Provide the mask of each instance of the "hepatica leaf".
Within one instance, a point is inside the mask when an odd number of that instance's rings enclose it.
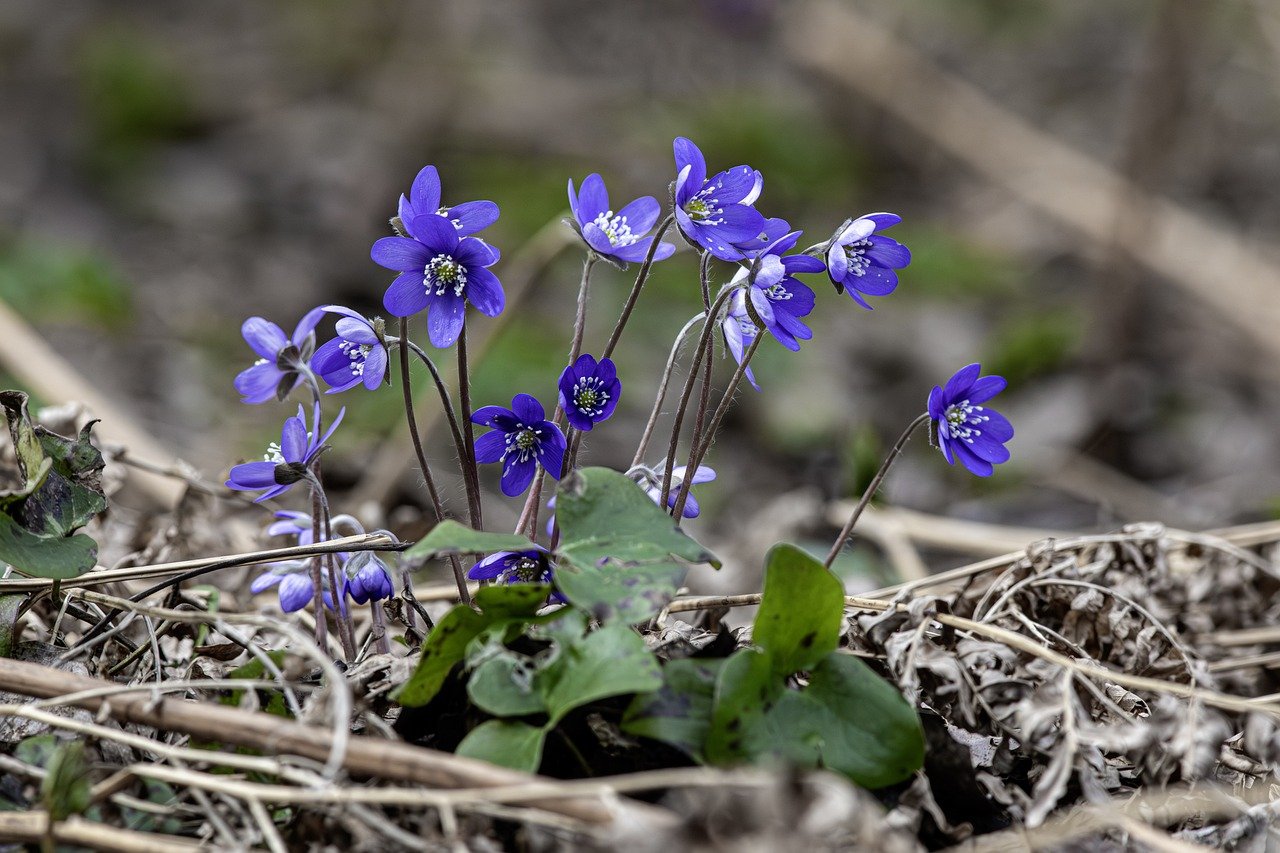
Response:
[[[432,559],[453,554],[487,554],[500,551],[515,551],[532,549],[536,546],[526,537],[512,534],[490,533],[474,530],[454,520],[446,519],[441,521],[421,540],[404,552],[404,559]]]
[[[493,764],[527,772],[536,772],[541,761],[545,733],[544,729],[518,721],[495,719],[486,722],[469,732],[457,747],[456,755],[488,761]]]
[[[681,561],[721,566],[716,557],[676,527],[674,521],[651,500],[638,485],[617,471],[589,467],[565,478],[557,494],[556,512],[561,535],[556,575],[559,588],[571,603],[603,622],[637,623],[657,614],[675,595],[686,571]]]
[[[0,392],[0,400],[15,449],[19,470],[16,482],[0,493],[0,558],[24,574],[50,578],[70,579],[94,567],[98,548],[92,538],[75,532],[107,507],[101,485],[102,457],[90,440],[93,423],[87,424],[75,439],[61,437],[32,422],[27,409],[27,395],[17,391]]]
[[[703,761],[703,747],[709,730],[715,686],[722,660],[677,659],[668,662],[662,666],[663,683],[658,691],[637,696],[628,708],[621,723],[623,732],[666,742],[699,761]]]
[[[767,558],[764,582],[764,596],[753,626],[752,641],[769,653],[774,664],[783,676],[808,669],[837,648],[844,601],[843,583],[816,559],[793,545],[782,543],[771,549]]]

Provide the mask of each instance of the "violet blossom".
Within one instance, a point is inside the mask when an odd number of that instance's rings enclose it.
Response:
[[[621,392],[621,381],[617,378],[615,364],[608,358],[597,361],[592,355],[583,353],[572,365],[565,368],[559,379],[559,402],[566,415],[569,425],[580,431],[590,431],[594,425],[608,419],[616,408]]]
[[[500,480],[501,489],[506,496],[522,494],[532,481],[539,465],[555,479],[560,480],[567,440],[558,425],[545,419],[545,412],[538,400],[527,394],[517,394],[512,401],[512,409],[495,406],[486,406],[474,412],[471,419],[475,423],[491,427],[491,431],[475,440],[476,461],[482,463],[503,462],[503,468]]]
[[[335,325],[337,336],[319,347],[311,361],[311,368],[332,387],[326,393],[339,393],[361,384],[369,390],[376,390],[387,376],[388,356],[385,345],[370,321],[355,311],[338,305],[323,306],[323,311],[341,315]]]
[[[242,396],[242,403],[257,404],[273,399],[283,401],[293,389],[305,379],[309,372],[307,363],[316,347],[313,332],[324,312],[322,308],[315,308],[305,314],[296,326],[292,336],[288,337],[278,325],[257,316],[248,318],[242,325],[242,336],[259,358],[253,365],[239,373],[234,381],[235,388]]]
[[[610,207],[608,193],[600,174],[591,174],[584,179],[580,191],[576,191],[572,178],[568,183],[569,203],[574,220],[571,224],[594,253],[619,265],[644,260],[656,237],[645,236],[654,226],[660,214],[660,206],[652,196],[639,197],[616,212]],[[673,244],[661,242],[654,251],[653,260],[660,261],[669,257],[676,251]]]
[[[311,430],[306,428],[304,408],[299,404],[297,415],[289,418],[284,422],[279,443],[272,442],[264,455],[264,461],[242,463],[231,468],[226,486],[232,489],[248,491],[265,490],[254,502],[260,502],[280,495],[287,491],[296,483],[308,477],[310,466],[323,450],[327,441],[341,421],[345,413],[345,408],[341,410],[322,437],[318,435],[321,413],[318,401],[314,406]]]
[[[690,242],[702,247],[723,260],[739,260],[743,253],[734,244],[756,240],[765,228],[765,218],[752,206],[762,190],[763,176],[750,166],[742,165],[720,172],[708,179],[704,155],[688,138],[680,137],[673,142],[677,176],[674,193],[675,217],[682,233]]]
[[[881,296],[891,294],[899,283],[896,270],[907,267],[911,261],[911,252],[898,241],[875,232],[891,227],[901,222],[901,217],[891,213],[873,213],[845,223],[832,238],[826,250],[828,275],[838,291],[847,291],[854,301],[870,311],[872,307],[862,296]]]
[[[992,474],[994,465],[1007,461],[1011,456],[1004,444],[1013,437],[1014,431],[1008,420],[998,412],[981,405],[1002,391],[1007,384],[1005,379],[996,375],[980,377],[981,367],[977,362],[960,369],[943,387],[934,386],[928,400],[928,413],[933,421],[940,450],[950,465],[957,459],[973,474],[984,477]]]

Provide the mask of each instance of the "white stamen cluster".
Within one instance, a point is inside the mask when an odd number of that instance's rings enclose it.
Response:
[[[711,193],[720,188],[719,184],[706,187],[685,203],[684,210],[694,222],[703,225],[714,226],[724,223],[723,209],[720,205],[717,197],[711,196]]]
[[[641,236],[634,234],[628,222],[628,217],[616,215],[610,210],[596,216],[593,222],[606,236],[613,247],[624,247],[633,244],[639,240]]]
[[[371,345],[357,343],[353,341],[343,340],[339,345],[339,350],[347,356],[351,362],[349,368],[353,376],[362,376],[365,368],[365,363],[368,353],[373,349]]]
[[[539,559],[522,556],[513,561],[508,567],[504,569],[499,578],[500,582],[509,583],[514,581],[525,582],[537,582],[543,580],[543,573]]]
[[[788,290],[779,282],[764,289],[765,296],[771,301],[787,301],[793,298],[793,294]]]
[[[522,463],[527,462],[537,451],[542,439],[542,429],[537,429],[517,422],[516,429],[505,434],[505,447],[502,458],[504,462],[504,474],[510,470],[511,466],[517,462]],[[506,463],[507,457],[511,457],[511,463]]]
[[[433,258],[425,265],[423,273],[423,284],[429,294],[433,292],[437,296],[445,294],[446,290],[452,289],[457,296],[462,296],[466,288],[467,282],[467,276],[465,267],[448,254],[440,253]]]
[[[263,460],[277,464],[284,464],[286,461],[282,453],[279,443],[275,442],[268,443],[266,454],[265,452]]]
[[[602,414],[609,400],[610,396],[604,387],[604,382],[596,376],[581,377],[574,386],[572,398],[577,409],[589,418],[594,418]]]
[[[974,406],[967,399],[950,405],[944,412],[945,424],[949,437],[972,444],[975,438],[982,435],[981,424],[989,421],[990,417],[984,414],[985,410],[983,406]]]
[[[849,265],[849,272],[856,277],[860,277],[864,275],[871,264],[870,260],[866,257],[866,253],[871,247],[871,243],[867,238],[847,245],[845,249]]]

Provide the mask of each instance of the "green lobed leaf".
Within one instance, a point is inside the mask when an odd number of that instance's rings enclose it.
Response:
[[[527,537],[511,534],[489,533],[472,529],[454,520],[446,519],[439,522],[426,536],[404,552],[404,559],[432,559],[453,554],[487,554],[500,551],[515,551],[532,549],[536,547]]]
[[[540,764],[545,734],[545,730],[522,722],[495,719],[486,722],[469,732],[456,749],[456,755],[487,761],[493,764],[530,773],[536,772]]]
[[[724,660],[718,659],[676,659],[662,665],[663,685],[657,692],[638,695],[627,708],[621,723],[621,729],[628,734],[646,737],[665,742],[681,750],[699,762],[704,760],[703,751],[710,725],[716,679]]]
[[[764,595],[753,626],[752,641],[769,654],[780,675],[787,675],[810,668],[838,647],[844,600],[844,584],[817,560],[794,545],[783,543],[773,547],[768,554],[764,578]]]
[[[472,703],[487,713],[502,717],[521,716],[545,711],[544,700],[533,686],[533,673],[529,660],[523,656],[508,653],[491,657],[478,666],[472,673],[467,683],[467,691]]]
[[[75,440],[67,439],[36,426],[35,431],[47,459],[52,460],[52,469],[40,485],[23,503],[22,519],[25,526],[34,533],[67,536],[85,525],[96,515],[106,509],[107,504],[101,485],[101,474],[104,464],[100,451],[91,443],[90,436],[94,422],[85,425]]]
[[[405,707],[418,707],[426,704],[435,696],[453,668],[464,659],[469,644],[486,629],[505,623],[524,623],[532,621],[538,608],[545,602],[549,589],[546,585],[523,584],[489,586],[478,591],[475,600],[480,612],[464,604],[457,605],[440,620],[422,644],[420,660],[413,674],[391,697]],[[557,618],[559,614],[550,614],[547,619]]]
[[[653,616],[675,597],[687,569],[674,559],[709,563],[718,568],[720,563],[716,557],[677,528],[673,520],[657,506],[637,484],[618,472],[599,467],[583,469],[565,478],[557,493],[557,518],[562,536],[557,559],[557,585],[568,600],[601,622],[637,623]]]
[[[536,682],[550,717],[549,727],[553,726],[575,708],[603,698],[630,693],[644,693],[656,690],[662,685],[662,676],[656,658],[645,644],[643,639],[626,625],[616,624],[606,626],[587,635],[579,641],[566,647],[550,666],[540,674]]]

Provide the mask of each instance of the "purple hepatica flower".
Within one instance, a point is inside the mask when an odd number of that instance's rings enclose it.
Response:
[[[590,431],[594,425],[609,418],[616,408],[621,392],[621,384],[616,375],[616,367],[608,357],[598,362],[590,354],[582,354],[576,361],[562,372],[559,381],[559,401],[572,427],[581,431]]]
[[[285,612],[293,612],[301,609],[313,600],[313,589],[310,564],[310,560],[291,560],[269,564],[269,569],[254,579],[250,586],[250,593],[258,594],[276,586],[281,609]],[[327,572],[322,572],[322,598],[326,607],[333,609],[333,598],[330,592]]]
[[[566,445],[565,436],[559,427],[545,418],[545,412],[538,400],[528,394],[518,394],[512,399],[512,410],[497,406],[486,406],[473,413],[472,421],[492,428],[491,432],[481,436],[475,442],[476,461],[481,463],[504,462],[500,483],[503,493],[508,496],[521,495],[532,481],[539,463],[554,479],[560,479]]]
[[[527,583],[551,584],[554,580],[554,570],[545,551],[540,549],[497,552],[476,563],[468,572],[468,577],[473,580],[494,580],[504,584]],[[550,596],[550,601],[561,602],[565,600],[559,592],[553,592]]]
[[[742,251],[733,244],[756,240],[765,229],[765,218],[752,207],[762,188],[763,179],[760,173],[749,166],[737,166],[707,179],[705,159],[693,141],[680,137],[673,142],[677,174],[674,198],[676,219],[681,231],[689,241],[702,247],[720,259],[732,261],[742,258]]]
[[[873,232],[891,227],[901,222],[901,217],[890,213],[873,213],[844,224],[833,237],[827,249],[827,271],[838,292],[846,289],[854,301],[870,311],[872,307],[862,296],[886,296],[896,289],[898,282],[896,270],[909,266],[912,254],[905,246],[893,239]]]
[[[655,503],[660,503],[661,495],[661,471],[646,472],[640,485]],[[686,466],[677,466],[673,469],[668,500],[668,508],[674,508],[678,494],[687,472]],[[691,484],[695,485],[716,480],[716,473],[711,467],[699,465],[692,476]],[[700,506],[691,490],[687,497],[685,506],[682,512],[683,518],[696,518],[700,513]]]
[[[313,528],[312,517],[306,513],[288,510],[279,510],[272,513],[277,520],[267,527],[266,534],[270,536],[280,536],[284,535],[296,537],[296,545],[310,545],[313,540]]]
[[[753,259],[775,242],[790,232],[790,226],[786,221],[780,218],[771,218],[766,220],[760,233],[752,239],[737,243],[733,247],[737,256],[728,260],[749,261]]]
[[[362,383],[369,390],[376,390],[386,376],[388,360],[386,348],[370,322],[358,313],[339,305],[326,305],[324,311],[341,315],[336,324],[337,337],[320,346],[311,362],[312,369],[322,377],[331,387],[327,393],[339,393]]]
[[[357,552],[345,563],[346,592],[358,605],[391,597],[395,593],[390,575],[384,562],[372,552]]]
[[[428,165],[421,170],[415,178],[408,196],[401,194],[398,211],[401,222],[409,236],[417,236],[413,223],[417,217],[426,214],[437,214],[445,217],[453,224],[459,236],[464,237],[477,233],[495,222],[499,218],[500,210],[493,201],[476,201],[463,203],[452,207],[441,206],[441,182],[435,166]]]
[[[275,399],[283,401],[303,379],[308,370],[307,363],[314,349],[313,330],[323,315],[323,308],[317,308],[308,312],[298,323],[291,338],[287,337],[279,326],[260,317],[250,317],[242,324],[242,334],[245,340],[260,357],[255,363],[237,376],[234,383],[237,390],[242,396],[242,402],[256,404]]]
[[[592,251],[596,254],[620,265],[644,260],[655,238],[645,236],[655,224],[660,213],[660,205],[651,195],[635,199],[615,214],[609,203],[607,190],[599,174],[591,174],[582,182],[581,192],[576,192],[572,178],[568,183],[569,202],[575,220],[572,224]],[[659,244],[654,253],[654,261],[664,260],[674,253],[675,245],[663,242]]]
[[[239,464],[232,468],[226,486],[232,489],[248,491],[267,489],[254,502],[260,502],[284,493],[294,484],[306,477],[310,466],[341,421],[345,412],[343,408],[323,436],[318,436],[320,406],[318,402],[314,406],[312,429],[308,431],[305,424],[305,412],[300,404],[297,416],[287,419],[283,425],[280,443],[270,443],[264,461]]]
[[[752,306],[771,334],[785,347],[793,351],[799,351],[799,340],[809,340],[813,332],[798,318],[806,316],[813,310],[815,299],[813,291],[792,276],[796,273],[812,273],[824,271],[823,261],[808,255],[799,254],[783,257],[783,253],[793,248],[801,233],[796,231],[782,237],[760,252],[746,274]]]
[[[962,368],[942,387],[935,386],[929,396],[928,413],[935,425],[939,446],[946,460],[953,465],[956,458],[973,474],[985,477],[993,473],[993,465],[1007,461],[1011,456],[1003,444],[1012,438],[1014,431],[1008,420],[997,412],[981,405],[1002,391],[1007,385],[1005,378],[993,375],[979,378],[981,364],[975,363]]]
[[[401,272],[384,294],[384,306],[394,316],[407,317],[429,308],[428,331],[432,345],[446,349],[457,340],[463,328],[466,302],[470,302],[483,314],[493,317],[501,313],[506,303],[502,287],[497,277],[486,268],[498,260],[498,252],[475,237],[460,237],[456,228],[444,217],[432,213],[418,216],[411,223],[413,238],[389,237],[378,240],[371,250],[372,259],[384,267]]]

